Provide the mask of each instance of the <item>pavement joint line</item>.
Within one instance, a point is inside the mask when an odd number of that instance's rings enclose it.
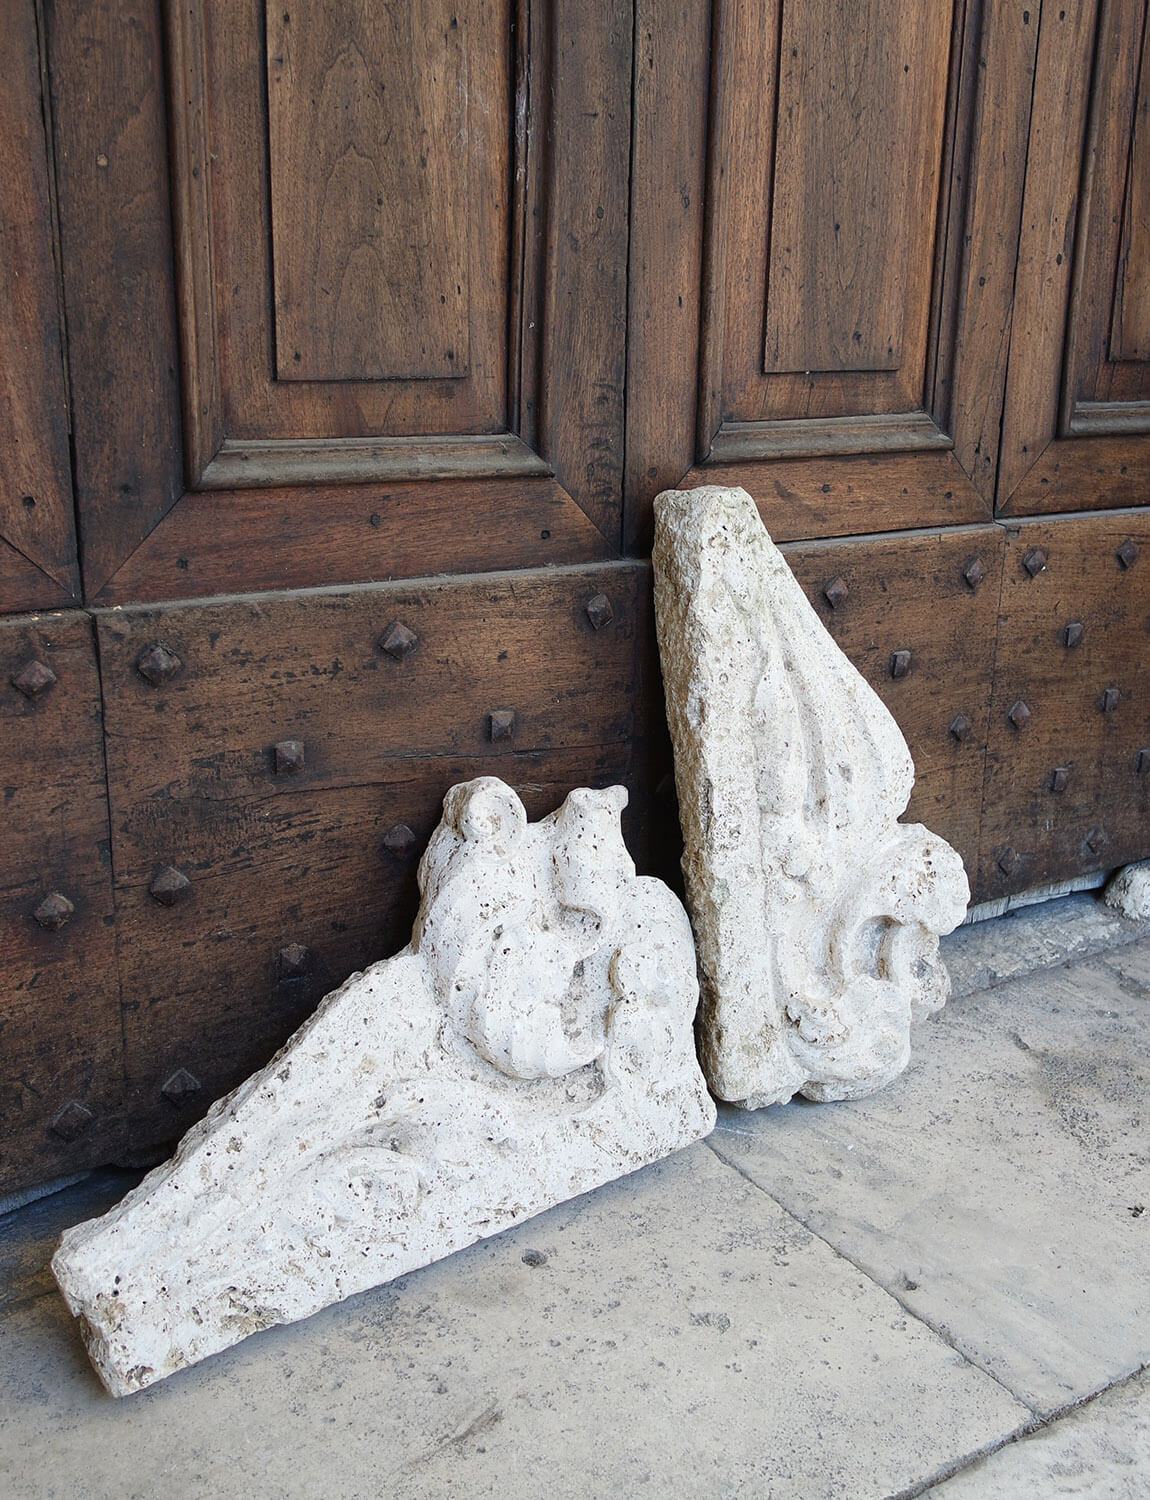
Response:
[[[1010,1446],[1054,1427],[1067,1418],[1085,1410],[1102,1397],[1133,1383],[1150,1370],[1150,1363],[1143,1363],[1134,1369],[1092,1392],[1068,1402],[1031,1422],[1023,1425],[1009,1435],[946,1465],[935,1475],[888,1496],[885,1500],[914,1500],[979,1462]]]
[[[1014,1401],[1030,1412],[1036,1421],[1042,1421],[1041,1413],[1019,1393],[1015,1391],[999,1376],[957,1343],[952,1334],[910,1307],[900,1298],[895,1290],[887,1287],[873,1274],[776,1198],[736,1163],[725,1157],[714,1143],[714,1132],[704,1143],[720,1161],[769,1199],[786,1215],[831,1250],[836,1257],[842,1260],[897,1304],[911,1318],[928,1329],[966,1363],[990,1379]],[[1010,1441],[1009,1434],[1000,1441]]]

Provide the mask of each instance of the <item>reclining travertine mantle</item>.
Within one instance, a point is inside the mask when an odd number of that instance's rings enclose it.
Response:
[[[751,496],[739,488],[663,492],[655,501],[655,607],[685,847],[683,866],[703,985],[697,1037],[707,1079],[718,1096],[754,1108],[802,1095],[821,1100],[857,1097],[888,1083],[908,1062],[910,1022],[944,1003],[950,982],[938,955],[938,937],[960,922],[970,894],[959,856],[922,826],[897,823],[913,787],[913,763],[901,733],[885,706],[829,636],[764,527]]]
[[[410,946],[332,993],[269,1065],[217,1105],[188,1133],[172,1161],[155,1170],[112,1213],[66,1232],[52,1267],[103,1381],[115,1396],[133,1392],[271,1325],[302,1318],[333,1302],[414,1269],[707,1135],[716,1117],[695,1057],[691,1029],[698,993],[689,923],[679,902],[659,880],[637,877],[618,828],[626,790],[575,791],[553,815],[531,826],[516,793],[493,777],[453,787],[419,870],[422,901]]]

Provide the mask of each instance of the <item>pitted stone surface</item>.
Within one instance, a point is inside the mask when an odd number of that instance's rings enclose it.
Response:
[[[970,894],[960,858],[945,842],[918,825],[898,824],[913,785],[913,761],[892,716],[824,629],[743,489],[707,488],[665,492],[656,499],[655,600],[659,641],[685,846],[683,870],[700,963],[702,999],[697,1032],[704,1069],[718,1096],[753,1109],[802,1094],[820,1100],[860,1097],[893,1079],[908,1064],[910,1023],[944,1004],[949,980],[938,956],[938,937],[961,921]]]
[[[1119,870],[1108,883],[1105,893],[1106,904],[1119,912],[1122,916],[1135,920],[1150,920],[1150,860],[1128,865]]]
[[[707,1135],[715,1119],[694,1053],[691,1028],[698,992],[689,923],[673,893],[655,879],[637,877],[618,828],[626,791],[574,791],[557,813],[531,826],[516,793],[493,777],[453,787],[419,870],[422,904],[408,949],[352,978],[328,999],[271,1063],[215,1107],[185,1138],[172,1161],[153,1172],[111,1213],[66,1232],[52,1267],[104,1383],[116,1396],[135,1391],[269,1326],[302,1318],[331,1303],[415,1269]]]

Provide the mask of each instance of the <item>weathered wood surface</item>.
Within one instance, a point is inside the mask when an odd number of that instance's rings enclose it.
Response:
[[[0,1039],[0,1196],[29,1182],[49,1180],[113,1158],[123,1147],[121,1030],[99,682],[91,621],[79,613],[8,618],[0,623],[0,787],[3,857],[0,861]],[[63,896],[72,908],[43,909],[50,896]],[[33,662],[53,676],[26,676]]]
[[[989,741],[978,884],[986,898],[1146,857],[1150,840],[1150,516],[1145,509],[1105,515],[1024,521],[1009,529]],[[1015,707],[1020,701],[1029,711],[1019,727]]]
[[[49,151],[45,136],[40,49],[34,7],[27,5],[5,5],[0,12],[0,54],[5,60],[5,84],[0,93],[0,541],[18,555],[0,562],[0,612],[72,603],[79,594],[68,447],[68,421],[57,285]]]

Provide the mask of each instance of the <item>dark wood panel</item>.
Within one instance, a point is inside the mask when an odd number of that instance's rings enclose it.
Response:
[[[1150,845],[1150,752],[1150,703],[1150,515],[1138,511],[1021,522],[1009,532],[989,744],[978,888],[988,898],[1145,857]]]
[[[915,0],[864,0],[853,7],[847,25],[835,0],[782,6],[764,366],[766,372],[893,371],[904,365],[904,331],[912,348],[923,341],[930,285],[937,179],[950,35],[948,7],[937,4],[924,7]]]
[[[34,5],[27,3],[0,8],[0,53],[5,59],[5,81],[0,93],[0,535],[55,586],[53,604],[74,599],[78,587],[68,446],[68,418],[65,395],[48,154],[44,131],[40,49]],[[27,590],[7,593],[0,575],[0,611],[28,608]]]
[[[3,801],[4,860],[0,866],[0,962],[5,978],[0,1003],[0,1194],[107,1160],[123,1146],[121,1036],[99,686],[91,621],[75,613],[0,621],[0,795]]]
[[[1136,99],[1126,186],[1124,219],[1115,292],[1115,305],[1111,339],[1112,358],[1124,361],[1150,361],[1150,26],[1144,21],[1140,75]]]
[[[109,774],[118,799],[274,797],[286,786],[341,786],[381,779],[394,759],[432,754],[488,758],[493,772],[519,750],[597,745],[631,738],[643,709],[639,664],[651,631],[648,569],[637,563],[584,569],[554,569],[398,585],[101,612],[98,619],[109,744]],[[273,747],[284,740],[303,743],[305,762],[289,779],[276,774]],[[158,645],[171,655],[170,671],[148,675],[147,653]],[[515,722],[505,735],[493,732],[491,715],[510,711]]]
[[[916,786],[905,818],[922,822],[952,843],[962,856],[973,885],[976,873],[980,808],[1004,543],[1000,527],[983,526],[836,542],[789,544],[783,548],[786,559],[834,639],[891,710],[909,745],[916,766]],[[896,677],[892,655],[906,651],[910,659]]]
[[[272,244],[274,265],[276,373],[280,380],[359,380],[452,377],[467,370],[469,335],[467,145],[469,129],[466,8],[443,0],[422,0],[398,8],[330,7],[307,0],[295,0],[290,10],[274,5],[266,13]]]
[[[1086,509],[1106,510],[1144,504],[1150,492],[1150,445],[1144,436],[1123,437],[1101,436],[1086,441],[1078,438],[1054,440],[1046,447],[1012,495],[997,507],[1000,516],[1079,511]]]
[[[67,320],[76,484],[85,588],[91,595],[182,495],[182,468],[163,75],[159,9],[154,0],[55,0],[47,8],[63,280]]]

